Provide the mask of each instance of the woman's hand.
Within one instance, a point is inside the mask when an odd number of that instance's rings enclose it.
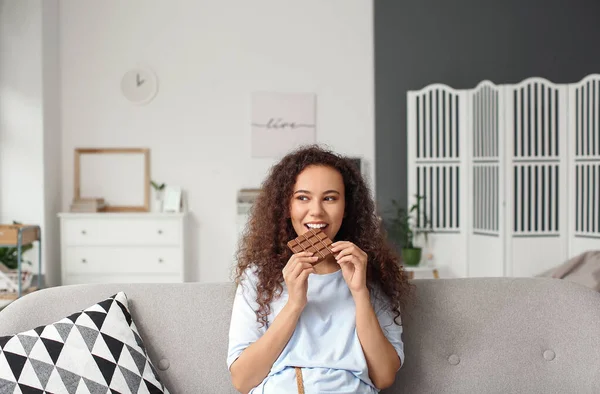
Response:
[[[313,252],[302,252],[292,255],[282,272],[288,291],[288,304],[297,308],[303,309],[307,303],[307,299],[308,277],[310,273],[315,273],[315,271],[312,263],[316,262],[318,258],[317,256],[313,256]]]
[[[337,253],[336,258],[337,262],[341,267],[343,276],[347,284],[353,295],[360,293],[367,290],[366,281],[367,261],[368,257],[366,253],[353,243],[348,241],[339,241],[332,244],[331,250],[335,253]]]

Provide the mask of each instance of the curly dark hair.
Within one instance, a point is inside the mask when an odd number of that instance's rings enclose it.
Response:
[[[405,272],[401,267],[399,257],[387,243],[387,237],[381,222],[375,211],[375,205],[368,187],[356,165],[347,158],[315,145],[298,148],[287,155],[273,167],[263,183],[259,194],[250,211],[248,223],[242,236],[237,254],[237,265],[235,271],[235,282],[240,285],[245,272],[249,268],[254,268],[258,278],[257,291],[257,321],[266,325],[271,303],[275,297],[281,295],[284,281],[282,271],[292,254],[287,245],[288,241],[297,237],[289,216],[290,204],[297,176],[307,167],[313,165],[330,166],[341,173],[345,187],[345,216],[335,240],[345,240],[354,243],[368,255],[369,261],[367,268],[367,283],[370,290],[376,285],[383,293],[396,318],[400,316],[400,312],[404,307],[412,287]]]

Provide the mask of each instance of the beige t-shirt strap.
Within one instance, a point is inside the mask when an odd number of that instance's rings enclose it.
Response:
[[[297,386],[298,390],[298,394],[305,394],[304,390],[302,373],[301,368],[297,367],[295,367],[296,377]]]

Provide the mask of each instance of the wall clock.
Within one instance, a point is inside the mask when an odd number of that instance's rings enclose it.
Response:
[[[129,70],[123,76],[121,83],[121,91],[126,99],[135,104],[147,104],[155,97],[158,91],[158,81],[154,72],[147,68],[140,67]]]

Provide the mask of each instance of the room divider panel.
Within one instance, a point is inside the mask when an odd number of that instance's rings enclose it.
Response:
[[[533,276],[554,267],[570,257],[587,250],[600,248],[600,75],[594,74],[575,84],[555,84],[542,78],[529,78],[517,84],[496,85],[485,80],[472,89],[459,90],[440,84],[430,85],[418,91],[410,91],[407,98],[408,176],[409,203],[413,203],[415,195],[425,196],[422,209],[431,219],[434,232],[428,237],[427,246],[445,275],[455,277],[498,276]]]

